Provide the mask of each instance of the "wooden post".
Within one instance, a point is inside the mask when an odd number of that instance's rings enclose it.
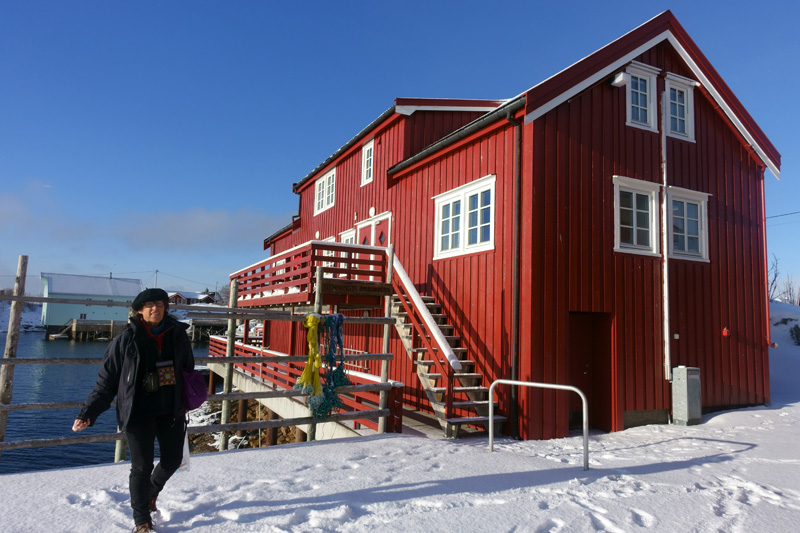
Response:
[[[235,355],[236,327],[236,320],[232,318],[228,320],[226,357],[232,357]],[[227,394],[231,392],[232,388],[233,370],[233,363],[226,363],[223,387],[223,393]],[[229,307],[233,308],[237,307],[238,297],[238,280],[231,280],[230,297]],[[221,424],[228,424],[230,420],[230,400],[224,400],[222,405]],[[219,443],[219,451],[224,451],[228,449],[229,431],[223,431]]]
[[[390,245],[387,251],[387,266],[386,283],[392,285],[393,271],[394,245]],[[383,353],[389,353],[390,337],[390,324],[384,324],[383,329],[382,349]],[[382,384],[388,382],[388,366],[389,362],[385,360],[381,362],[381,369],[380,380]],[[379,409],[386,409],[388,402],[388,395],[386,390],[379,393]],[[391,305],[392,295],[385,296],[385,317],[391,317],[392,313]],[[381,417],[378,421],[378,433],[386,433],[386,417]]]
[[[208,394],[211,395],[215,393],[215,374],[214,372],[209,370],[208,387]]]
[[[248,404],[247,400],[239,400],[238,405],[238,422],[240,423],[247,422],[247,412]],[[237,430],[237,436],[241,438],[245,436],[245,430]]]
[[[3,359],[16,358],[23,301],[12,301],[10,308],[9,321]],[[7,405],[11,404],[13,389],[13,383],[14,365],[2,365],[0,372],[0,403]],[[18,266],[14,287],[13,296],[24,296],[28,257],[24,255],[19,255]],[[1,410],[0,415],[0,442],[4,441],[4,439],[8,415],[8,410]]]
[[[277,428],[273,427],[266,428],[266,438],[267,446],[273,446],[277,444]],[[266,420],[272,420],[276,419],[275,412],[268,408],[264,408],[266,409]]]
[[[304,442],[308,439],[305,433],[299,427],[295,426],[295,442],[297,443]]]
[[[315,298],[314,311],[317,315],[322,313],[322,292],[323,270],[321,266],[316,266],[316,277]],[[309,427],[309,431],[307,435],[307,441],[310,442],[315,440],[316,436],[316,420],[313,420]]]

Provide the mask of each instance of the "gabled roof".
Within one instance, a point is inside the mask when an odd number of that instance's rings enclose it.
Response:
[[[776,177],[780,177],[781,156],[763,132],[670,11],[666,11],[590,55],[535,86],[526,92],[525,122],[529,123],[588,87],[612,75],[647,50],[667,39],[691,70],[698,80],[758,156]]]
[[[134,297],[144,289],[142,281],[138,279],[122,278],[114,278],[102,276],[96,276],[48,273],[41,273],[41,278],[47,282],[48,295],[63,294],[89,296],[122,297]]]
[[[205,298],[214,298],[214,295],[200,292],[180,291],[170,291],[167,296],[172,297],[178,295],[186,299],[192,299],[201,300]]]
[[[293,184],[293,192],[297,193],[303,186],[356,144],[363,140],[395,114],[402,115],[410,115],[417,111],[476,111],[489,112],[503,104],[505,100],[452,99],[421,98],[396,98],[393,106],[385,111],[329,157],[298,182]]]

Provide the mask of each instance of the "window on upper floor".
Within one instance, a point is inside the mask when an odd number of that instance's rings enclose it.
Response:
[[[659,254],[658,223],[659,218],[658,200],[659,184],[620,176],[614,176],[615,204],[615,251],[652,255]]]
[[[336,169],[334,168],[316,181],[315,188],[315,195],[314,214],[316,215],[332,207],[333,207],[335,199],[335,191]]]
[[[667,101],[667,134],[673,137],[694,141],[693,89],[697,84],[692,80],[668,72],[665,82],[665,90]]]
[[[634,62],[625,70],[629,78],[626,84],[627,104],[626,125],[657,131],[656,77],[660,70],[642,63]]]
[[[493,249],[494,241],[495,186],[496,175],[490,175],[434,197],[436,214],[435,229],[434,259],[438,259]]]
[[[669,225],[671,229],[670,252],[671,257],[699,260],[708,260],[708,243],[707,212],[708,194],[675,187],[668,187],[668,194],[669,204],[671,208]]]
[[[363,145],[362,152],[362,161],[361,184],[362,186],[372,182],[373,178],[374,143],[374,139]]]

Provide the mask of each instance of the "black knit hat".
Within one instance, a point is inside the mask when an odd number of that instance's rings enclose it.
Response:
[[[131,308],[137,311],[141,310],[146,302],[157,301],[161,301],[168,302],[169,296],[163,289],[157,288],[150,288],[152,289],[147,289],[138,294],[131,304]]]

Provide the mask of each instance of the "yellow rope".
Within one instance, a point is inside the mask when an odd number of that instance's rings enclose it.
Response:
[[[307,339],[309,350],[309,357],[305,369],[295,385],[295,389],[301,389],[310,396],[322,396],[322,391],[319,372],[322,364],[318,342],[318,327],[323,318],[317,315],[309,314],[304,319],[304,325],[307,329]]]

